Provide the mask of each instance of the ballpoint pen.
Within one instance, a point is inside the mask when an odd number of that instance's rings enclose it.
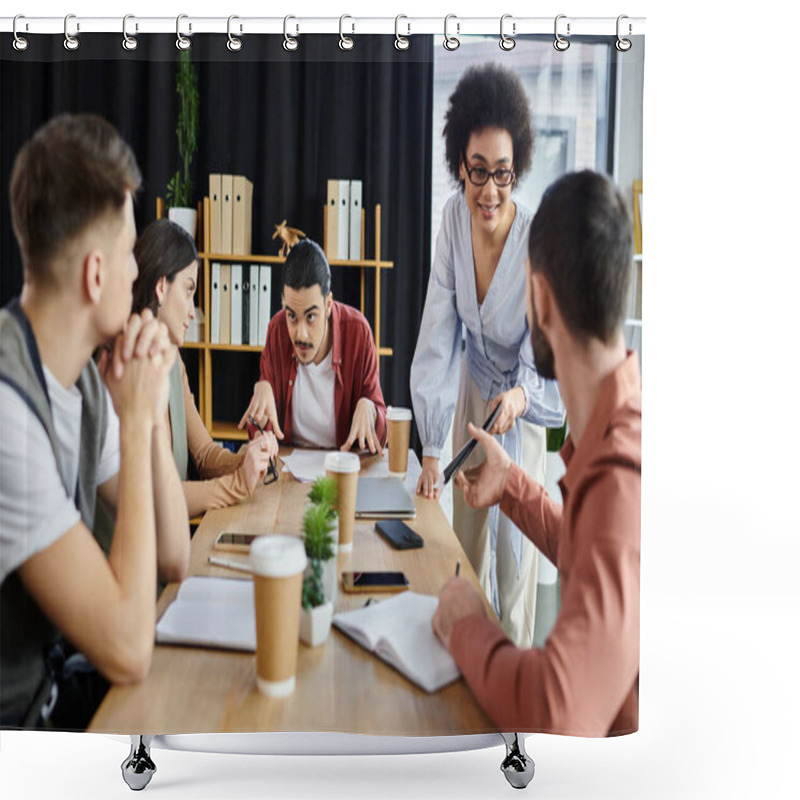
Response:
[[[269,468],[264,478],[264,485],[268,485],[278,480],[279,478],[277,471],[277,464],[276,459],[270,457]],[[249,422],[257,428],[262,434],[266,433],[265,429],[261,426],[253,416],[248,417]]]

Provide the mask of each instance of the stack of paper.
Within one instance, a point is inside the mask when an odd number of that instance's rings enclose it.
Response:
[[[156,627],[156,641],[161,644],[178,644],[255,652],[256,633],[253,583],[251,579],[235,579],[205,576],[193,576],[183,581],[174,600],[166,610]]]

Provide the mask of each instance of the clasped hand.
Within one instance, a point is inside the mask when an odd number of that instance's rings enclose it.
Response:
[[[131,315],[122,332],[116,336],[109,348],[103,350],[97,365],[98,370],[110,393],[114,408],[121,423],[135,421],[154,429],[163,424],[166,418],[169,391],[168,376],[176,357],[176,350],[169,338],[167,327],[156,319],[148,308],[141,313]]]

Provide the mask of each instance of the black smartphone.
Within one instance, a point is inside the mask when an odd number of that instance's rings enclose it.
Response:
[[[392,519],[390,520],[383,520],[376,523],[375,528],[389,543],[394,548],[400,550],[419,548],[423,546],[423,541],[422,537],[403,522],[399,520]]]
[[[368,572],[342,572],[342,584],[345,592],[392,592],[408,590],[409,585],[408,579],[403,572]]]
[[[477,445],[477,440],[471,438],[459,451],[450,463],[446,467],[444,471],[444,484],[446,485],[454,473],[458,471]],[[482,429],[486,431],[490,430],[500,413],[502,404],[499,402],[493,411],[483,424]]]

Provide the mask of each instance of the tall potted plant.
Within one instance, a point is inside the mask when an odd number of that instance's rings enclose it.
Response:
[[[169,219],[174,221],[190,233],[194,237],[196,233],[197,212],[193,205],[193,190],[191,176],[192,161],[197,148],[199,124],[199,96],[197,75],[188,50],[181,50],[176,73],[175,87],[180,101],[176,131],[179,155],[182,165],[169,180],[166,190],[166,199]]]
[[[335,559],[337,549],[333,535],[336,525],[336,514],[328,500],[335,500],[335,485],[329,478],[321,478],[315,481],[309,496],[312,500],[303,518],[303,536],[308,563],[302,589],[302,607],[300,625],[300,638],[307,644],[315,646],[326,640],[329,633],[333,612],[337,574]]]

